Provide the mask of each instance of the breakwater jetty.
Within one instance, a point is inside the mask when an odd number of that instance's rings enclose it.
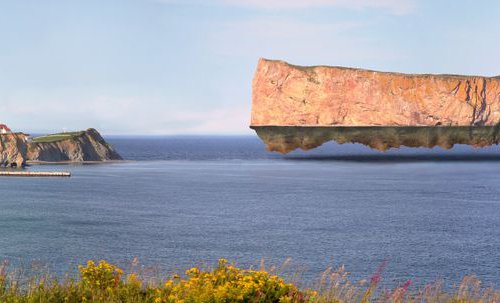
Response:
[[[69,172],[37,172],[17,171],[0,171],[0,177],[71,177],[71,173]]]

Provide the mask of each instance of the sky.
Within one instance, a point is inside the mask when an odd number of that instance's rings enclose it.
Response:
[[[500,74],[500,1],[489,0],[203,0],[0,0],[0,121],[7,123],[12,129],[35,133],[43,133],[85,129],[93,126],[107,135],[232,134],[250,134],[251,82],[258,58],[280,59],[299,65],[332,65],[412,73],[444,73],[495,76]]]

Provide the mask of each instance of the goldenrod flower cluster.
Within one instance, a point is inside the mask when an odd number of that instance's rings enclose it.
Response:
[[[211,302],[217,303],[232,302],[303,302],[303,296],[295,285],[287,283],[281,278],[264,271],[248,270],[243,270],[228,264],[227,260],[220,259],[216,268],[212,271],[204,271],[196,267],[187,270],[185,280],[176,275],[171,279],[167,280],[162,289],[157,291],[156,303]]]
[[[121,280],[123,274],[123,270],[114,265],[110,264],[104,260],[101,260],[97,265],[94,261],[90,260],[85,267],[81,265],[79,266],[79,270],[81,277],[81,281],[83,284],[92,288],[96,288],[104,290],[107,289],[111,289],[117,287]]]

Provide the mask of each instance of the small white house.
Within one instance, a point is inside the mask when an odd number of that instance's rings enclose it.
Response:
[[[11,130],[7,125],[3,124],[0,123],[0,134],[5,134],[13,132]]]

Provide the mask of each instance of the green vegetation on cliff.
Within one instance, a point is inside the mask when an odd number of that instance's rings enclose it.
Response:
[[[76,132],[69,132],[52,134],[43,136],[37,137],[33,139],[33,142],[38,143],[45,143],[56,142],[68,139],[72,139],[82,135],[86,132],[82,131],[78,131]]]
[[[368,282],[349,283],[348,275],[342,267],[336,271],[328,270],[314,283],[307,287],[280,276],[280,271],[273,267],[266,269],[263,263],[259,269],[242,269],[230,264],[222,258],[214,269],[206,269],[195,267],[188,270],[182,275],[175,274],[167,277],[161,277],[153,271],[142,268],[134,261],[128,273],[104,260],[99,262],[89,261],[86,266],[79,266],[79,276],[73,279],[69,274],[64,280],[58,280],[48,275],[38,274],[27,277],[18,270],[9,271],[6,265],[0,265],[0,302],[10,303],[81,302],[140,302],[163,303],[228,303],[232,302],[251,303],[303,303],[394,302],[445,302],[456,303],[475,302],[479,303],[500,302],[500,291],[483,287],[476,277],[466,277],[459,286],[450,292],[445,291],[441,283],[429,284],[425,288],[412,290],[410,280],[392,289],[380,289],[382,265]]]

